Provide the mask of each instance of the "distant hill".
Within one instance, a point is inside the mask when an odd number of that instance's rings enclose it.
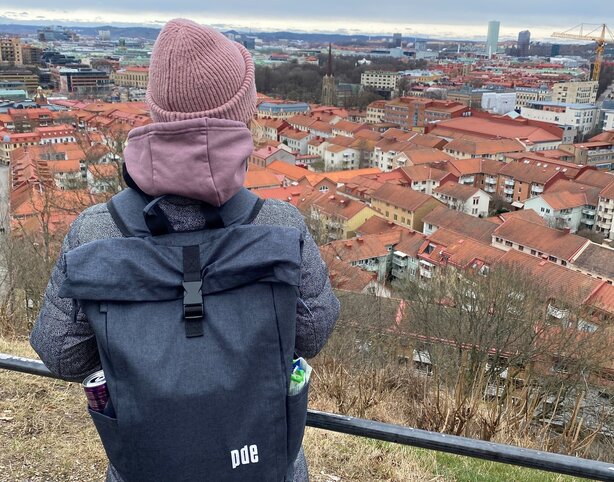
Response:
[[[363,35],[351,35],[331,33],[308,33],[281,31],[282,32],[251,32],[241,32],[246,35],[252,35],[267,41],[284,39],[293,41],[302,40],[309,42],[320,43],[326,43],[330,42],[338,44],[361,43],[367,42],[371,37],[392,39],[392,36],[387,36],[379,35],[375,36]],[[123,37],[128,38],[137,38],[149,40],[155,40],[159,34],[160,28],[131,26],[127,27],[107,26],[83,27],[84,26],[66,27],[76,32],[80,35],[89,36],[97,36],[99,30],[110,30],[111,38],[115,40]],[[31,35],[36,33],[43,26],[15,24],[0,24],[0,33],[6,33],[22,35]],[[235,31],[230,32],[239,33]]]

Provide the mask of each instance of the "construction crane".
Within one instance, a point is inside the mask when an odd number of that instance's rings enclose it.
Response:
[[[600,74],[606,43],[614,43],[614,36],[606,24],[595,25],[582,23],[564,32],[553,32],[552,37],[567,39],[583,40],[596,42],[595,60],[592,73],[591,80],[598,81]]]

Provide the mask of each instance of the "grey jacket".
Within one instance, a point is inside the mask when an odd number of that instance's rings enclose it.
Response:
[[[87,209],[76,219],[64,241],[61,253],[52,273],[45,295],[43,307],[33,329],[30,340],[32,346],[53,374],[61,378],[73,381],[80,381],[88,374],[100,368],[100,361],[95,338],[84,314],[70,299],[63,299],[58,296],[59,289],[66,277],[64,265],[64,253],[90,241],[123,236],[114,222],[105,204],[99,204]],[[296,208],[281,201],[267,200],[252,224],[296,227],[303,233],[304,239],[299,305],[297,309],[296,351],[300,356],[313,357],[322,349],[333,329],[339,314],[339,303],[332,291],[326,267],[320,255],[319,250],[306,228],[302,217]],[[160,203],[175,231],[184,231],[202,228],[205,223],[197,204],[190,199],[175,197]],[[301,451],[296,463],[295,481],[308,480],[304,456]],[[111,468],[107,481],[121,481]]]

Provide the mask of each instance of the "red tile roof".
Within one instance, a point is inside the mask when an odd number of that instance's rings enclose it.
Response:
[[[457,211],[448,208],[444,206],[440,206],[428,214],[423,218],[423,222],[437,227],[440,229],[445,229],[459,233],[466,238],[470,238],[485,244],[490,244],[492,239],[492,234],[499,225],[488,220],[479,218]]]
[[[587,170],[578,175],[575,180],[578,182],[603,189],[604,188],[614,181],[614,176],[607,172],[595,170]]]
[[[297,207],[302,198],[311,195],[315,191],[310,186],[300,185],[296,186],[290,186],[274,188],[270,188],[256,189],[252,190],[253,193],[264,199],[275,199],[285,201]]]
[[[479,193],[479,189],[475,187],[454,182],[448,182],[436,188],[433,192],[436,193],[448,196],[454,199],[460,200],[465,202],[475,195]]]
[[[427,202],[435,199],[426,194],[415,191],[409,188],[403,187],[389,183],[386,183],[372,194],[372,199],[376,199],[404,209],[410,212],[414,212]]]
[[[438,265],[449,264],[464,269],[472,267],[473,263],[491,265],[500,259],[506,252],[470,238],[466,237],[459,233],[442,228],[431,234],[428,238],[429,243],[423,245],[420,251],[420,257]],[[427,247],[431,244],[431,248]],[[434,250],[432,245],[435,245]]]
[[[458,139],[454,139],[444,147],[444,150],[448,152],[459,152],[479,156],[489,155],[501,153],[517,152],[521,152],[525,151],[525,147],[521,143],[514,139],[490,139],[482,140]]]
[[[539,225],[516,217],[512,217],[494,231],[493,236],[501,238],[534,250],[568,261],[585,245],[590,242],[585,238],[541,225]]]
[[[498,266],[503,266],[509,269],[522,272],[534,280],[536,284],[547,290],[549,295],[557,299],[561,299],[567,302],[576,301],[580,303],[587,301],[600,286],[602,282],[583,274],[567,268],[515,250],[509,250],[499,261]]]

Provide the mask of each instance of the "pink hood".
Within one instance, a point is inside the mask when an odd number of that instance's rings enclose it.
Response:
[[[219,207],[240,190],[243,185],[246,171],[246,161],[253,151],[252,135],[244,123],[225,119],[205,118],[151,124],[132,130],[128,137],[128,143],[124,153],[127,170],[134,181],[144,192],[152,196],[168,194],[177,195],[200,200]]]

